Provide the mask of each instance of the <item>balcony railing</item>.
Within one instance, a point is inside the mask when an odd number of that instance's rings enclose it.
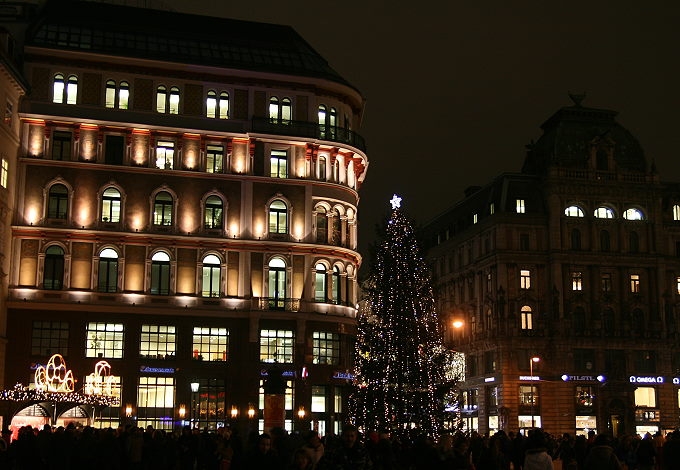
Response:
[[[344,128],[328,126],[306,121],[283,120],[264,118],[252,118],[251,132],[304,137],[325,140],[347,144],[364,151],[366,150],[366,146],[364,138],[355,132]]]

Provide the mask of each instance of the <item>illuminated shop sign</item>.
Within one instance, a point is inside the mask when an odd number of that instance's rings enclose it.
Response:
[[[673,376],[672,383],[676,385],[680,385],[680,377],[674,377]]]
[[[571,375],[565,374],[560,377],[564,381],[571,381],[592,382],[596,381],[598,382],[602,382],[606,381],[606,377],[602,375],[595,376],[589,375]]]
[[[519,380],[524,381],[539,381],[541,380],[539,376],[519,376]]]
[[[664,383],[664,377],[660,376],[630,376],[629,380],[631,384],[632,383],[654,383],[659,384]]]
[[[355,378],[355,375],[349,372],[346,372],[336,371],[332,377],[333,379],[352,380]]]
[[[141,367],[140,365],[140,372],[149,373],[159,373],[174,374],[175,372],[175,368],[171,368],[151,367],[142,365]]]
[[[296,372],[292,370],[285,370],[281,372],[281,376],[284,377],[296,377]],[[268,370],[262,368],[261,372],[261,376],[265,377],[268,376]]]
[[[497,379],[494,377],[488,377],[484,379],[485,384],[486,383],[491,382],[493,382]]]

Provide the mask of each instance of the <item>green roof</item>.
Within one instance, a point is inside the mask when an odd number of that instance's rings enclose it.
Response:
[[[130,57],[262,72],[296,75],[324,79],[351,86],[290,26],[245,21],[86,1],[52,0],[45,5],[27,35],[26,44],[41,47],[92,52],[124,57]]]

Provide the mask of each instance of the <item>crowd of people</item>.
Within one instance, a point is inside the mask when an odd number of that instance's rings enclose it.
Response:
[[[340,436],[329,434],[322,437],[315,431],[291,434],[280,428],[272,429],[270,433],[252,432],[243,438],[231,427],[220,427],[214,432],[185,428],[172,432],[150,427],[143,428],[130,425],[114,429],[68,426],[54,428],[46,424],[41,430],[26,426],[20,429],[17,438],[10,442],[5,432],[0,440],[0,469],[17,470],[65,470],[91,468],[99,470],[552,470],[668,470],[680,468],[680,429],[665,435],[628,435],[613,439],[607,434],[570,435],[554,436],[535,428],[527,434],[499,431],[491,436],[459,432],[441,435],[436,441],[422,435],[414,435],[412,439],[400,440],[389,433],[370,433],[363,437],[353,425],[345,425]]]

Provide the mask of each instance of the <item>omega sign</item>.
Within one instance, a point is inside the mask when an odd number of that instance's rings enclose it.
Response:
[[[652,376],[630,376],[629,380],[631,384],[632,383],[658,383],[656,384],[664,383],[664,378],[661,376],[654,377]]]

